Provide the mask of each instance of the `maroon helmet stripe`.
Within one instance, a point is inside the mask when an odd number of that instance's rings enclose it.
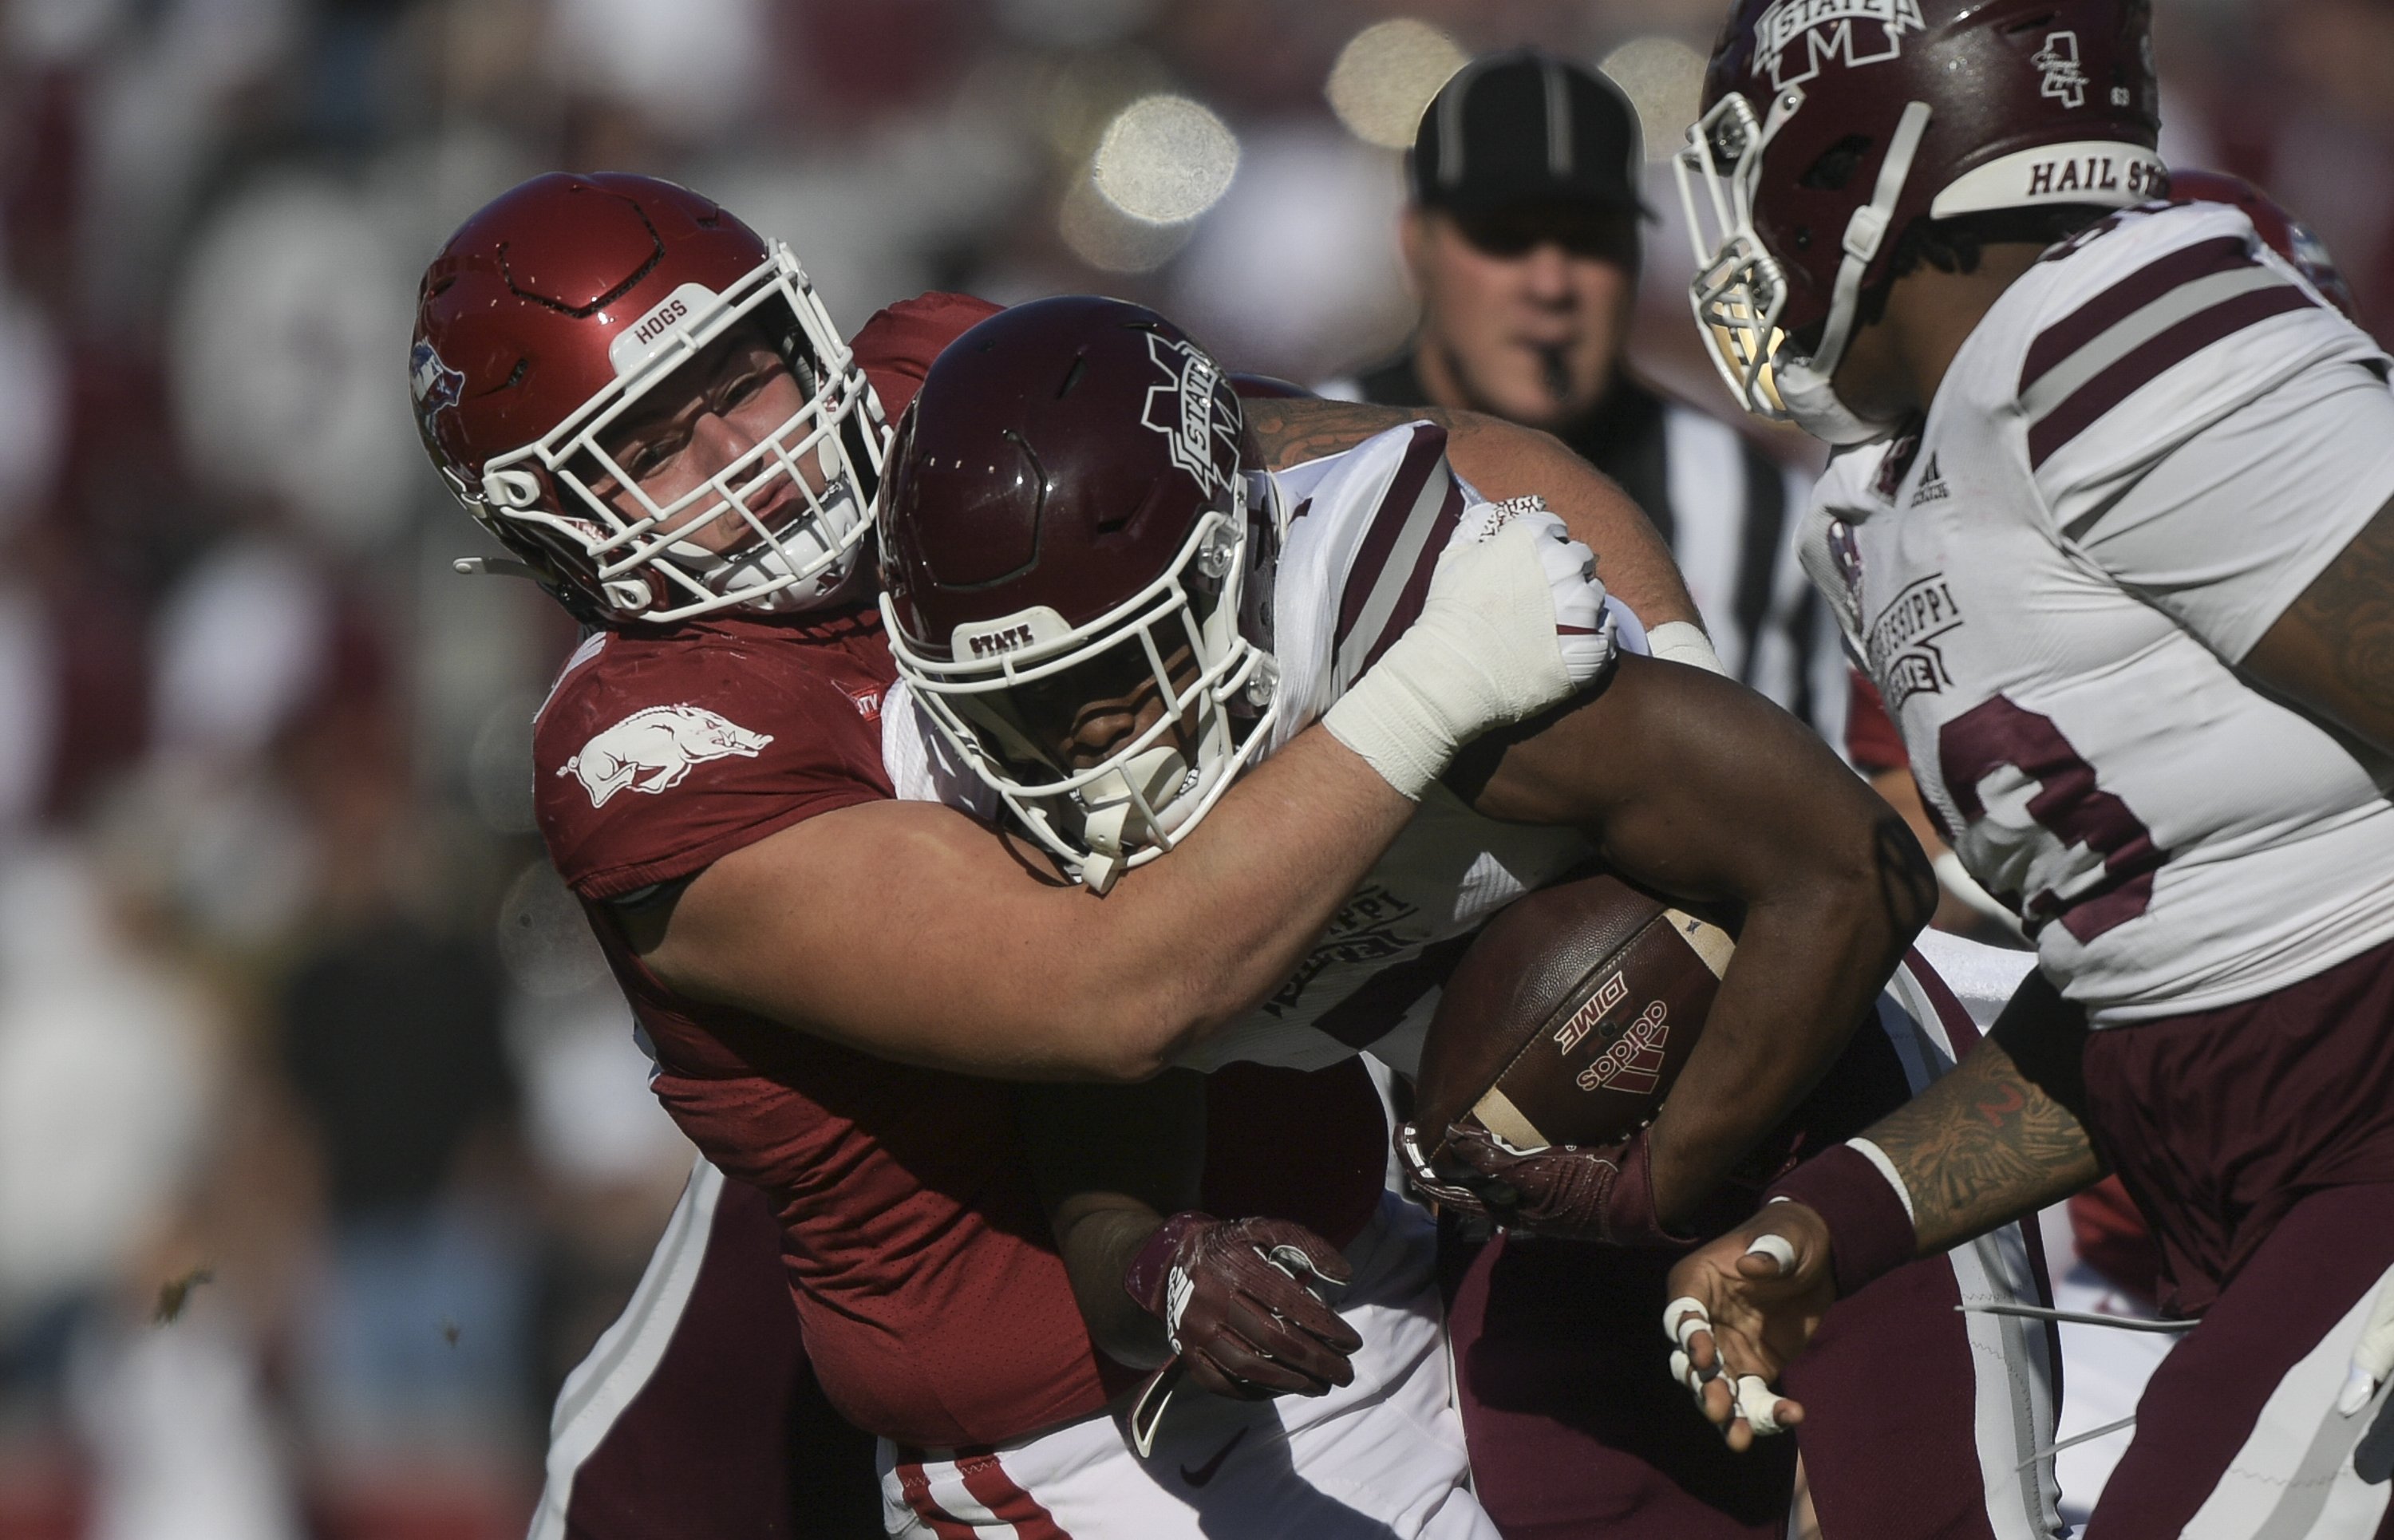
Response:
[[[2032,345],[2022,368],[2019,388],[2022,393],[2051,370],[2112,327],[2175,288],[2202,277],[2257,265],[2242,237],[2221,237],[2198,243],[2161,258],[2124,278],[2040,335]]]
[[[1407,521],[1406,518],[1442,455],[1445,443],[1445,431],[1433,426],[1415,427],[1411,442],[1375,513],[1342,593],[1333,645],[1342,645],[1362,613]]]
[[[2139,388],[2216,342],[2271,317],[2316,305],[2316,301],[2293,284],[2278,284],[2243,294],[2192,315],[2148,341],[2094,376],[2030,428],[2028,442],[2032,469],[2041,467],[2045,460]]]
[[[1446,491],[1434,521],[1394,606],[1354,677],[1368,671],[1390,645],[1409,628],[1419,614],[1440,559],[1453,536],[1465,508],[1461,487],[1451,475],[1446,480]]]

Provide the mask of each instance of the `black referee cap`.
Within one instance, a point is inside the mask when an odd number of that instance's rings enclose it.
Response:
[[[1467,215],[1530,201],[1587,204],[1647,214],[1638,188],[1643,149],[1635,111],[1617,86],[1597,73],[1536,49],[1526,48],[1478,59],[1450,79],[1424,112],[1408,161],[1414,202]]]

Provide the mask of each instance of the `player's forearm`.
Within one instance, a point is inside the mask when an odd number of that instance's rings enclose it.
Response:
[[[1136,1013],[1138,1040],[1159,1068],[1208,1033],[1252,1010],[1288,977],[1346,900],[1408,823],[1416,805],[1396,792],[1363,760],[1316,725],[1240,780],[1189,840],[1164,858],[1127,875],[1091,910],[1101,916],[1087,1007],[1118,1021],[1126,1001]]]
[[[1935,1255],[2063,1199],[2100,1178],[2105,1169],[2080,1118],[2026,1074],[1999,1041],[1983,1042],[1957,1068],[1864,1133],[1887,1156],[1906,1186],[1919,1256]]]
[[[2269,629],[2243,662],[2245,672],[2314,717],[2355,733],[2385,754],[2394,757],[2394,504],[2381,511]]]
[[[1778,1125],[1844,1050],[1914,930],[1858,882],[1825,884],[1748,907],[1736,947],[1699,1042],[1653,1125],[1649,1142],[1657,1210],[1667,1223],[1682,1221],[1761,1139]]]
[[[1457,410],[1423,413],[1448,429],[1448,459],[1458,474],[1492,501],[1537,494],[1598,557],[1599,577],[1649,628],[1675,621],[1703,625],[1668,546],[1641,510],[1615,483],[1553,436],[1479,414]]]
[[[1137,1086],[1027,1085],[1014,1091],[1019,1135],[1085,1327],[1098,1349],[1134,1369],[1161,1364],[1171,1351],[1163,1328],[1125,1289],[1128,1264],[1167,1215],[1197,1205],[1204,1165],[1206,1087],[1202,1075],[1176,1070]]]
[[[1057,1242],[1078,1308],[1093,1344],[1107,1356],[1128,1367],[1141,1370],[1158,1367],[1171,1357],[1172,1350],[1163,1323],[1138,1305],[1125,1288],[1124,1279],[1132,1260],[1160,1225],[1164,1216],[1144,1206],[1124,1202],[1120,1206],[1088,1207],[1055,1226]]]

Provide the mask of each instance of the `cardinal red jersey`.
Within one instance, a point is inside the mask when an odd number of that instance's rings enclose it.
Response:
[[[1131,1378],[1092,1349],[1027,1173],[1006,1086],[882,1061],[733,1008],[685,1000],[654,977],[623,941],[607,901],[695,874],[724,855],[809,817],[891,794],[881,761],[880,697],[895,676],[875,612],[866,609],[822,619],[716,613],[671,628],[596,634],[571,659],[535,724],[536,809],[553,863],[585,905],[654,1062],[653,1088],[683,1130],[724,1173],[767,1191],[785,1231],[784,1257],[815,1372],[835,1406],[860,1427],[903,1442],[940,1447],[1000,1441],[1095,1412]],[[941,295],[883,311],[854,342],[887,411],[901,411],[940,346],[993,308]],[[1302,1205],[1268,1205],[1341,1240],[1377,1199],[1383,1131],[1352,1116],[1356,1096],[1309,1097],[1339,1109],[1336,1132],[1315,1141],[1337,1177]],[[1261,1197],[1226,1199],[1217,1160],[1207,1191],[1229,1213],[1266,1206]],[[824,873],[867,892],[865,875]],[[1321,1186],[1327,1169],[1318,1162],[1300,1179]]]

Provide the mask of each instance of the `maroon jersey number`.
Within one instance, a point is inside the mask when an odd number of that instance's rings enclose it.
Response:
[[[1963,818],[1974,822],[1985,813],[1978,786],[1986,776],[2002,768],[2013,768],[2037,783],[2040,790],[2026,803],[2029,815],[2067,845],[2080,844],[2104,860],[2101,882],[2066,901],[2048,888],[2022,901],[2018,892],[1996,895],[2022,915],[2031,933],[2056,916],[2082,944],[2144,913],[2150,905],[2154,873],[2169,857],[2120,796],[2100,787],[2094,768],[2082,757],[2051,719],[1998,694],[1948,721],[1939,734],[1940,763],[1945,784]]]

